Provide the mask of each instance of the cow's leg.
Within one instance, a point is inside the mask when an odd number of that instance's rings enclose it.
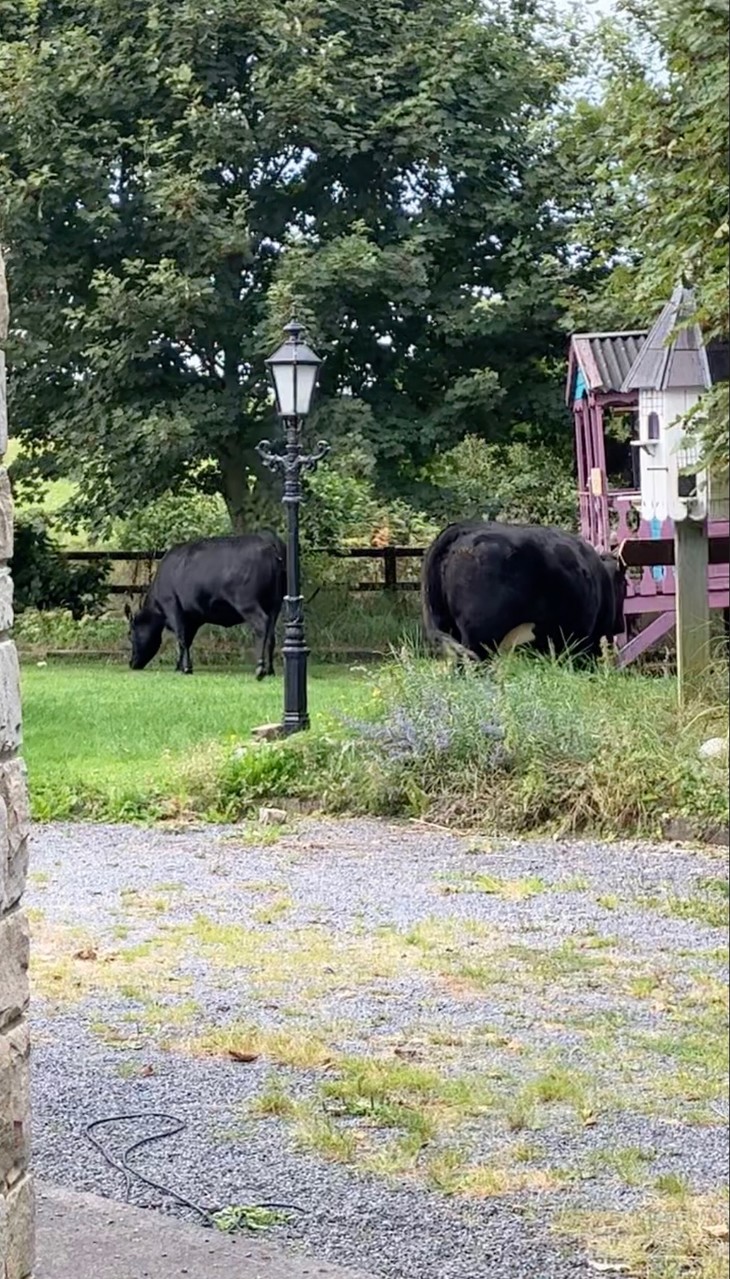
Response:
[[[193,672],[193,668],[189,645],[179,639],[178,644],[178,660],[176,668],[181,674],[191,675]]]
[[[269,642],[269,617],[265,611],[258,603],[246,611],[245,619],[253,632],[256,643],[257,662],[256,667],[256,680],[262,680],[269,672],[267,668],[267,646]]]
[[[274,672],[274,658],[276,634],[276,626],[278,618],[278,613],[271,611],[267,619],[267,624],[262,649],[262,662],[265,666],[264,675],[273,676]]]
[[[175,615],[172,629],[178,644],[178,660],[176,666],[176,670],[183,674],[190,675],[194,672],[191,655],[191,647],[199,628],[197,624],[186,619],[183,613],[179,612]]]

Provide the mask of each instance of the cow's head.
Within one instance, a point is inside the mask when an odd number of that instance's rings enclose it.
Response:
[[[131,645],[130,667],[135,670],[140,670],[146,667],[159,650],[164,627],[160,618],[153,610],[143,607],[134,616],[128,603],[125,607],[125,612],[129,625],[129,634]]]
[[[624,609],[627,588],[626,579],[626,567],[621,559],[609,552],[601,555],[601,559],[606,573],[609,589],[610,608],[612,613],[610,638],[623,633],[625,628]]]

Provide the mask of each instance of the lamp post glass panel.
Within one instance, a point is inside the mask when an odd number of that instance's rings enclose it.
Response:
[[[302,446],[302,425],[310,411],[321,361],[302,338],[302,328],[295,320],[285,327],[286,339],[265,363],[275,392],[277,411],[284,425],[285,437],[284,453],[276,452],[268,439],[258,445],[258,453],[269,470],[282,473],[284,480],[283,502],[287,511],[287,594],[285,598],[285,633],[282,651],[284,663],[284,731],[288,734],[306,729],[309,724],[307,700],[307,658],[301,578],[299,532],[299,509],[302,499],[302,472],[315,470],[329,450],[329,444],[320,440],[311,454],[304,453]]]

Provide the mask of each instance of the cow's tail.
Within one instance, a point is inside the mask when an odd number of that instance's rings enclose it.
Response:
[[[459,642],[451,632],[452,623],[443,586],[443,563],[448,552],[463,532],[463,526],[452,524],[443,530],[431,545],[425,554],[422,567],[421,589],[422,616],[426,638],[433,646],[449,652],[462,661],[471,659],[475,656]]]

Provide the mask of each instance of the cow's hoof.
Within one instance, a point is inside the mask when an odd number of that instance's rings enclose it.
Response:
[[[258,682],[264,679],[266,675],[266,671],[260,666],[256,668],[256,673],[255,677]]]

